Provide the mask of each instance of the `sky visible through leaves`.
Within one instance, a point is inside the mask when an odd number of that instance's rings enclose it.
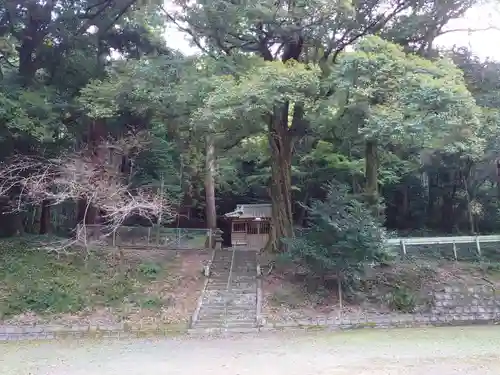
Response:
[[[489,59],[500,60],[500,48],[497,48],[494,43],[500,39],[500,6],[495,6],[488,4],[471,8],[463,18],[451,21],[447,28],[451,30],[461,30],[442,35],[436,39],[436,46],[446,47],[461,46],[470,48],[476,55],[484,59],[489,58]],[[169,46],[179,50],[186,54],[197,54],[199,51],[197,47],[191,46],[188,36],[172,25],[167,28],[166,37]],[[166,0],[165,5],[166,9],[171,9],[172,5],[170,0]]]

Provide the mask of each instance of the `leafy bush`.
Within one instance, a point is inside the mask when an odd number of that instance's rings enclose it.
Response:
[[[162,270],[162,268],[160,264],[149,262],[145,262],[140,264],[138,269],[140,273],[140,274],[149,279],[156,279],[160,274]]]
[[[327,275],[334,273],[339,275],[350,284],[361,276],[364,266],[368,263],[384,261],[387,255],[383,248],[385,233],[381,223],[372,214],[369,208],[350,194],[348,187],[337,183],[332,183],[327,186],[327,195],[325,201],[314,201],[308,209],[309,215],[309,228],[301,231],[295,239],[284,239],[288,246],[288,256],[306,266],[314,276],[323,278]]]
[[[393,290],[388,296],[389,303],[390,307],[396,310],[407,313],[411,313],[415,311],[417,304],[417,298],[409,288],[396,286]]]
[[[43,281],[32,284],[30,283],[19,285],[15,292],[7,296],[4,302],[5,304],[3,309],[10,314],[18,314],[27,311],[54,313],[54,312],[71,313],[81,310],[85,307],[86,301],[82,295],[74,293],[72,287],[63,285],[57,282],[53,283],[48,283]]]

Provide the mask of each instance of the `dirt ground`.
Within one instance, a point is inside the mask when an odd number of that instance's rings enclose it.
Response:
[[[263,292],[263,314],[270,320],[298,319],[303,318],[315,318],[319,316],[338,316],[342,309],[342,314],[347,315],[351,314],[355,315],[363,312],[384,313],[397,312],[387,299],[395,286],[403,287],[406,293],[413,295],[417,300],[416,304],[423,303],[429,292],[445,284],[462,285],[470,286],[488,284],[500,288],[500,273],[498,269],[498,265],[470,263],[423,261],[396,264],[385,268],[378,268],[367,271],[367,276],[358,295],[349,299],[344,295],[341,309],[337,281],[333,279],[328,280],[327,285],[309,286],[303,275],[296,276],[294,268],[279,266],[270,274],[263,278],[262,286]]]
[[[500,327],[476,327],[472,328],[440,328],[393,330],[365,330],[337,333],[295,333],[249,335],[227,338],[185,338],[154,340],[114,341],[75,341],[34,343],[14,342],[0,344],[0,374],[5,375],[189,375],[197,374],[216,375],[401,375],[499,375],[500,369]]]

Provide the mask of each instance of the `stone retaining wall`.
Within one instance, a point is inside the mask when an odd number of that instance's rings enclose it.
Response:
[[[396,313],[384,314],[375,313],[345,314],[338,316],[323,316],[315,318],[297,319],[291,319],[279,321],[262,321],[262,327],[266,329],[278,329],[290,327],[322,327],[332,329],[379,328],[460,325],[483,324],[495,324],[500,321],[500,295],[491,285],[479,285],[470,287],[464,286],[447,286],[435,290],[431,296],[432,304],[426,311],[416,314],[400,314]]]
[[[335,330],[357,329],[364,328],[395,328],[441,326],[452,326],[482,324],[495,324],[500,323],[500,294],[491,286],[480,285],[472,287],[458,286],[445,286],[433,292],[432,297],[433,302],[428,311],[416,314],[381,314],[377,313],[345,314],[341,316],[322,316],[314,318],[284,320],[272,322],[263,320],[260,327],[234,330],[229,329],[217,330],[211,329],[191,331],[194,333],[216,333],[232,332],[237,333],[280,330],[293,328]],[[99,337],[110,338],[129,338],[159,336],[169,336],[187,332],[187,325],[150,324],[146,325],[130,325],[123,323],[112,326],[65,326],[49,325],[27,326],[0,326],[0,341],[13,340],[39,340],[43,339]]]
[[[136,325],[118,324],[116,325],[101,326],[89,325],[76,325],[72,326],[54,325],[21,326],[5,325],[0,325],[0,341],[29,340],[44,340],[70,338],[130,338],[149,337],[170,336],[187,332],[187,325],[152,324],[144,325]]]

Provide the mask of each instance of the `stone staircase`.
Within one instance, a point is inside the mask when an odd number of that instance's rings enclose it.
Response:
[[[198,311],[194,315],[191,330],[197,332],[254,331],[257,327],[257,255],[255,251],[247,250],[216,250],[211,266],[209,279],[201,298],[201,304]]]

